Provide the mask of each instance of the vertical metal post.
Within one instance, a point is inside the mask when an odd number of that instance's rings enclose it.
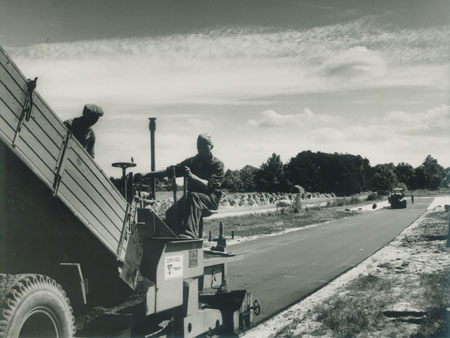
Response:
[[[187,187],[188,177],[185,175],[183,179],[183,195],[186,199],[187,197]]]
[[[173,193],[174,205],[176,205],[177,197],[177,193],[176,176],[176,167],[174,166],[172,166],[172,185]]]
[[[155,140],[156,122],[156,118],[149,118],[150,141],[151,151],[151,171],[154,172],[155,170]],[[151,182],[152,194],[152,198],[156,200],[156,178],[152,176]]]
[[[447,243],[447,248],[449,248],[450,246],[450,205],[445,205],[445,209],[447,213],[448,221],[448,226]]]
[[[184,230],[185,226],[185,217],[187,209],[187,186],[188,178],[185,173],[183,180],[183,208],[182,212],[183,212],[182,216],[182,220],[181,224]]]
[[[174,208],[173,211],[175,216],[176,222],[176,229],[179,225],[179,217],[177,203],[177,194],[176,175],[176,167],[172,165],[171,170],[172,179],[173,199],[173,203],[174,201],[173,208]]]
[[[127,189],[127,180],[126,171],[126,167],[122,167],[122,177],[124,184],[124,196],[126,200],[128,200]]]
[[[116,163],[112,163],[113,168],[114,167],[117,167],[122,169],[122,177],[124,190],[123,191],[125,199],[128,200],[128,192],[127,194],[128,186],[128,182],[126,172],[127,168],[135,167],[136,165],[135,163],[131,162],[132,163],[124,162],[114,162]],[[131,180],[131,184],[133,184],[133,181]],[[132,174],[130,178],[131,179],[132,179]],[[132,192],[134,191],[129,191]]]
[[[219,239],[223,238],[223,223],[224,222],[220,221],[219,226]]]

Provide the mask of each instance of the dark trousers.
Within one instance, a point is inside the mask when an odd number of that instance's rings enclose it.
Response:
[[[202,215],[203,210],[217,210],[219,205],[220,195],[214,193],[210,194],[206,194],[197,192],[188,192],[186,200],[184,197],[179,200],[166,211],[166,222],[177,235],[185,235],[194,238],[199,238],[199,225]]]

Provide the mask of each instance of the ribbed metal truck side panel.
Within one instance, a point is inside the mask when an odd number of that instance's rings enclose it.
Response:
[[[79,143],[73,137],[67,148],[68,152],[63,166],[60,165],[61,153],[64,147],[67,131],[62,122],[35,90],[33,94],[32,116],[28,121],[23,120],[21,131],[16,135],[27,92],[27,82],[24,76],[0,46],[0,140],[6,144],[51,190],[55,190],[55,182],[59,173],[61,179],[57,188],[56,195],[105,246],[113,253],[117,251],[126,211],[126,201],[101,169]],[[64,169],[58,172],[58,166]],[[16,138],[13,146],[14,136]]]

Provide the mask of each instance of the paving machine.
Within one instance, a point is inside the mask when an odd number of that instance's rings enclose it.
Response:
[[[229,290],[227,280],[227,262],[238,258],[226,253],[215,253],[203,251],[203,239],[180,239],[151,208],[145,207],[142,199],[129,192],[122,195],[96,163],[36,91],[37,80],[27,80],[0,46],[0,337],[74,337],[76,330],[79,337],[147,336],[170,335],[192,337],[211,332],[228,335],[249,327],[255,313],[259,313],[259,305],[246,290]],[[116,166],[126,170],[126,162]]]
[[[404,198],[405,197],[404,190],[403,188],[394,188],[388,199],[392,209],[397,209],[406,208],[407,202]]]

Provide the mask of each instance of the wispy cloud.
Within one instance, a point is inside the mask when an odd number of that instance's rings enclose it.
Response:
[[[309,132],[307,137],[319,142],[325,142],[346,141],[359,143],[368,141],[379,143],[390,138],[407,138],[413,143],[422,140],[436,138],[441,138],[450,141],[450,106],[446,105],[440,105],[422,112],[415,113],[404,111],[389,111],[375,118],[369,120],[363,125],[353,125],[343,128],[329,127],[316,129]]]
[[[323,62],[323,65],[317,69],[317,73],[326,77],[341,80],[351,81],[355,80],[362,81],[373,78],[379,78],[385,75],[387,70],[386,60],[379,53],[369,50],[365,47],[360,46],[356,46],[331,57]]]
[[[195,138],[198,132],[213,131],[217,141],[214,149],[230,168],[239,168],[246,164],[258,165],[274,151],[283,155],[285,160],[305,149],[362,154],[374,162],[407,161],[417,165],[432,149],[438,158],[448,158],[449,107],[443,104],[444,92],[449,91],[449,40],[450,26],[417,30],[398,30],[377,24],[373,19],[361,19],[350,23],[318,27],[301,31],[265,29],[234,28],[150,38],[101,40],[37,45],[32,47],[7,49],[27,77],[38,76],[40,93],[64,119],[80,112],[84,102],[101,104],[107,113],[96,127],[98,143],[97,158],[107,169],[112,162],[131,155],[144,167],[149,161],[147,116],[156,110],[164,123],[158,136],[158,148],[162,154],[159,162],[162,166],[177,162],[195,151]],[[376,95],[373,101],[357,105],[358,91],[394,87],[405,92],[413,86],[425,88],[426,107],[436,107],[418,112],[407,109],[407,105],[391,97],[389,103]],[[361,122],[366,104],[370,113],[379,112],[378,117]],[[348,95],[347,106],[333,105],[341,93]],[[292,102],[280,99],[281,95],[290,95]],[[438,92],[438,100],[431,96]],[[307,103],[302,101],[315,97]]]
[[[432,154],[445,163],[448,153],[448,147],[450,143],[450,107],[446,105],[440,105],[419,113],[401,111],[391,111],[381,114],[379,118],[369,120],[363,125],[354,124],[344,128],[338,128],[334,126],[314,129],[305,135],[313,148],[332,150],[331,148],[344,149],[349,152],[363,154],[376,162],[392,162],[396,163],[408,158],[412,164],[417,165],[424,159],[427,154]]]
[[[448,75],[444,72],[448,64],[450,27],[395,31],[377,24],[370,19],[361,19],[350,23],[319,27],[301,31],[282,31],[263,28],[246,29],[230,28],[193,34],[181,34],[155,38],[86,41],[70,43],[45,44],[11,50],[14,57],[27,74],[40,76],[40,90],[56,104],[61,106],[76,100],[89,100],[122,103],[126,100],[141,104],[172,104],[189,103],[212,104],[233,103],[270,96],[297,93],[318,93],[376,87],[422,85],[439,87],[448,82]]]
[[[342,119],[338,116],[334,116],[323,114],[316,114],[309,109],[310,108],[305,108],[303,113],[293,114],[281,114],[273,110],[266,110],[260,113],[261,116],[260,119],[251,119],[246,122],[248,126],[259,128],[293,128],[303,126],[307,124],[319,122],[332,122]]]
[[[450,139],[449,133],[450,129],[450,106],[444,104],[419,113],[410,113],[403,111],[389,111],[381,117],[381,123],[388,125],[395,126],[396,130],[396,133],[424,137],[428,136],[433,137],[445,135]]]
[[[247,164],[258,166],[274,152],[281,155],[284,162],[304,150],[359,154],[369,159],[372,164],[391,162],[397,163],[403,161],[418,166],[429,153],[443,165],[448,166],[448,148],[450,144],[449,123],[449,105],[439,105],[419,112],[403,110],[383,112],[371,120],[356,121],[315,113],[306,107],[303,112],[296,114],[282,114],[274,110],[268,110],[260,113],[254,122],[247,122],[242,130],[234,130],[231,123],[220,126],[219,122],[212,123],[213,127],[212,134],[215,141],[214,154],[223,160],[227,168],[238,169]],[[97,158],[106,169],[110,168],[111,161],[128,160],[132,155],[138,165],[137,171],[149,171],[149,138],[147,125],[125,128],[121,125],[112,131],[110,126],[103,126],[96,129],[99,149]],[[195,141],[199,132],[212,131],[201,124],[196,130],[188,120],[179,120],[186,129],[182,132],[173,131],[176,125],[170,125],[167,119],[161,119],[157,134],[157,170],[178,162],[195,153]]]
[[[189,125],[190,128],[193,128],[197,130],[206,130],[210,129],[213,125],[213,123],[211,121],[211,120],[203,118],[188,118],[187,121]]]

